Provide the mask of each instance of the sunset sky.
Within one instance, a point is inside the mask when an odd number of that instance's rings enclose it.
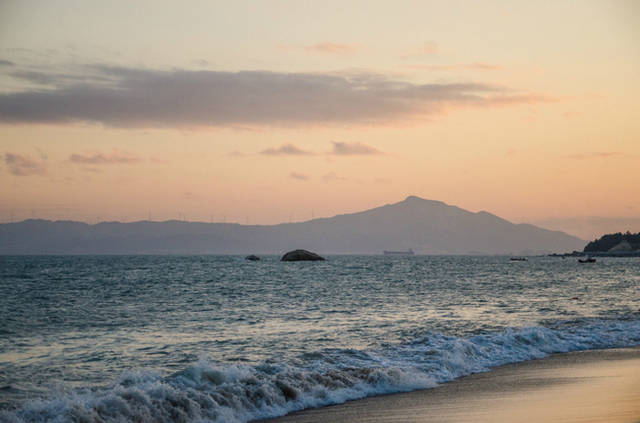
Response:
[[[30,218],[67,219],[89,222],[181,219],[266,224],[295,221],[356,211],[402,200],[407,194],[438,200],[473,211],[485,210],[515,222],[568,222],[596,217],[622,222],[640,222],[640,206],[640,1],[621,1],[321,1],[208,2],[122,1],[2,1],[0,14],[0,222]]]

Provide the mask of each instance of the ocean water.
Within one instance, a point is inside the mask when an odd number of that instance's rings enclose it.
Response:
[[[580,264],[573,258],[532,257],[526,262],[510,262],[508,257],[386,256],[329,256],[326,262],[282,263],[275,255],[254,263],[235,256],[121,256],[0,257],[0,421],[125,421],[242,422],[378,394],[422,389],[503,364],[538,358],[556,352],[640,345],[640,258],[599,258],[596,264]]]

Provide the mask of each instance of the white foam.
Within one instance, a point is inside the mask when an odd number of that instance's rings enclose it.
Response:
[[[622,347],[640,344],[640,320],[595,320],[561,325],[555,328],[535,327],[506,330],[502,332],[461,338],[439,334],[429,334],[412,342],[369,351],[345,350],[327,350],[308,355],[303,366],[263,363],[257,366],[221,364],[202,359],[178,373],[165,377],[156,372],[133,371],[124,373],[110,388],[94,391],[80,391],[26,404],[17,411],[0,413],[0,419],[15,422],[115,421],[142,421],[245,422],[253,419],[278,416],[295,410],[338,403],[371,395],[428,388],[464,375],[487,370],[494,366],[537,358],[553,353],[598,348]]]

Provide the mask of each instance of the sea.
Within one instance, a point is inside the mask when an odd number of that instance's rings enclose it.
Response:
[[[324,262],[281,262],[277,256],[262,256],[259,262],[246,261],[242,256],[0,256],[0,421],[7,422],[163,422],[243,422],[282,415],[295,410],[334,404],[369,396],[430,388],[469,374],[487,371],[496,366],[540,358],[553,353],[640,345],[640,258],[598,258],[596,263],[580,264],[576,258],[529,257],[527,261],[512,261],[506,256],[327,256]]]

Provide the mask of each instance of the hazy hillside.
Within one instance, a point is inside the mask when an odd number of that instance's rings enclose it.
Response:
[[[297,223],[263,226],[248,226],[235,224],[184,222],[179,221],[122,223],[107,222],[94,225],[67,221],[26,220],[22,222],[0,225],[0,254],[243,254],[247,253],[278,254],[294,248],[305,248],[325,254],[338,253],[380,254],[385,249],[412,249],[418,254],[527,254],[581,250],[586,243],[580,239],[558,231],[552,231],[526,224],[513,224],[487,212],[473,213],[444,203],[411,196],[401,202],[355,213]]]

